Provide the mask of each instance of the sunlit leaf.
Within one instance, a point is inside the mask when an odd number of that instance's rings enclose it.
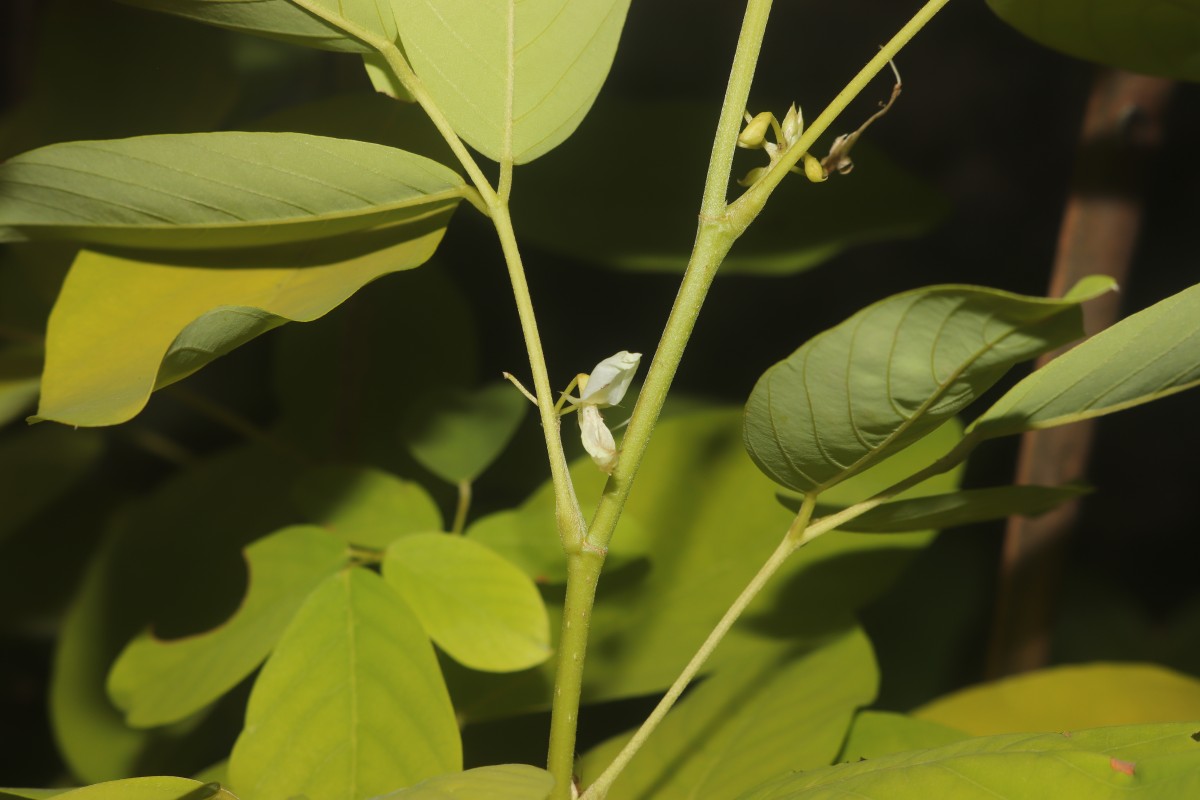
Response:
[[[1200,40],[1195,33],[1200,27],[1200,3],[1195,0],[1143,0],[1134,4],[1123,0],[988,0],[991,7],[1000,17],[1031,38],[1045,45],[1077,57],[1119,67],[1130,71],[1200,82]]]
[[[433,640],[454,659],[469,668],[495,672],[508,672],[530,668],[545,661],[551,655],[549,623],[544,603],[532,580],[509,562],[479,543],[462,537],[442,534],[420,534],[397,539],[388,549],[383,568],[384,577],[406,601]]]
[[[1110,279],[1087,279],[1062,300],[1027,297],[984,288],[950,285],[913,290],[879,301],[816,337],[762,375],[747,403],[744,440],[754,462],[772,479],[797,491],[824,490],[927,434],[977,398],[1014,365],[1083,336],[1080,302],[1112,288]]]
[[[555,147],[573,132],[590,108],[610,68],[630,0],[551,0],[535,3],[502,0],[393,0],[401,24],[400,36],[413,67],[459,135],[485,155],[496,161],[529,162]]]
[[[54,144],[13,157],[0,166],[0,242],[50,238],[126,247],[192,250],[259,246],[319,239],[386,226],[417,222],[453,208],[467,191],[460,177],[447,167],[415,154],[366,142],[290,133],[221,132],[146,136],[125,139]]]
[[[359,800],[461,768],[461,745],[454,713],[431,645],[420,625],[402,599],[376,574],[356,567],[328,578],[309,598],[285,632],[254,685],[246,715],[246,726],[233,749],[229,769],[230,784],[238,793],[256,800],[286,800],[300,794],[325,800]]]
[[[545,770],[522,764],[507,764],[473,769],[458,773],[431,778],[414,786],[381,796],[372,800],[546,800],[554,786],[554,778]]]
[[[1104,726],[1200,720],[1200,680],[1156,665],[1099,663],[1056,667],[1027,673],[961,690],[914,710],[915,717],[949,726],[974,735],[1069,730]]]
[[[856,709],[874,698],[879,677],[869,643],[861,629],[853,628],[808,652],[782,645],[773,657],[745,664],[742,669],[718,673],[693,690],[665,719],[613,785],[613,797],[655,799],[713,797],[734,797],[739,792],[787,770],[811,769],[828,765],[837,754]],[[600,745],[585,755],[581,767],[585,785],[598,776],[629,738],[628,734]]]
[[[436,504],[419,484],[401,479],[389,473],[371,468],[331,464],[312,468],[303,474],[296,483],[294,494],[296,504],[311,521],[327,528],[344,540],[360,546],[382,549],[399,537],[419,533],[440,531],[444,529],[442,515]]]
[[[191,779],[174,777],[139,777],[98,784],[77,789],[55,796],[64,800],[239,800],[234,795],[216,783],[204,784]]]
[[[1200,792],[1200,744],[1193,735],[1197,727],[1195,723],[1120,727],[1041,735],[1018,734],[971,739],[933,749],[886,756],[782,777],[739,796],[739,800],[801,800],[850,796],[867,800],[920,800],[924,798],[1064,798],[1084,800],[1127,797],[1182,798]]]
[[[473,481],[498,457],[515,434],[529,407],[526,399],[507,382],[499,382],[473,392],[449,390],[432,391],[424,395],[411,407],[403,425],[403,437],[412,455],[425,467],[448,482]]]
[[[933,748],[967,739],[969,735],[937,723],[893,712],[866,710],[856,715],[837,759],[838,762],[853,762],[913,750]]]
[[[418,237],[378,250],[356,248],[352,256],[334,242],[325,243],[331,250],[322,254],[320,245],[298,265],[259,268],[251,255],[243,268],[235,261],[224,268],[175,265],[82,251],[67,277],[50,322],[38,417],[81,426],[113,425],[127,420],[141,411],[153,390],[182,379],[216,357],[289,320],[310,321],[327,313],[371,280],[387,273],[419,266],[431,256],[445,230],[437,224]]]
[[[1059,357],[1018,383],[988,410],[969,429],[986,438],[1057,426],[1126,409],[1200,385],[1200,283],[1117,323]]]
[[[260,540],[246,548],[245,555],[249,576],[247,593],[237,613],[218,629],[184,639],[164,641],[147,631],[142,633],[125,648],[109,675],[108,690],[113,702],[125,712],[127,723],[135,727],[151,727],[176,722],[209,705],[232,688],[260,665],[312,589],[347,561],[346,545],[319,528],[294,526]]]

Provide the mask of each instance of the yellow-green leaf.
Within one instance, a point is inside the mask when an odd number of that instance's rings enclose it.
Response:
[[[383,549],[399,537],[412,534],[441,531],[444,527],[441,512],[429,494],[418,484],[377,469],[334,464],[328,464],[307,470],[296,482],[294,493],[295,502],[313,523],[322,525],[344,540],[360,546]]]
[[[411,787],[379,797],[373,800],[546,800],[554,786],[554,777],[544,770],[523,764],[506,764],[478,768],[432,778]]]

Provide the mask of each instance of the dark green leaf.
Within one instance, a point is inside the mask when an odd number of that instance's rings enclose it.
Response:
[[[432,391],[419,398],[409,410],[403,425],[403,437],[414,458],[426,468],[450,483],[473,482],[501,453],[515,434],[528,409],[528,401],[507,382],[498,382],[473,392],[450,390]]]

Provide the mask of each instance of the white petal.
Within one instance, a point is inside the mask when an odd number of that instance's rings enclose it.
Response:
[[[589,376],[586,388],[581,394],[580,402],[600,406],[609,406],[618,404],[623,398],[640,363],[641,354],[622,351],[598,363]]]
[[[585,449],[599,468],[606,473],[611,473],[616,464],[618,454],[614,438],[605,424],[597,406],[589,404],[581,406],[579,416],[582,442]]]

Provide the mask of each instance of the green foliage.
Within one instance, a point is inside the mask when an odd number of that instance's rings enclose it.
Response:
[[[298,508],[314,523],[319,524],[347,542],[361,547],[384,549],[399,537],[419,533],[442,530],[444,526],[440,512],[434,502],[420,485],[376,469],[331,464],[309,469],[300,476],[293,489],[293,497]]]
[[[381,796],[378,800],[545,800],[554,784],[553,776],[543,770],[524,765],[511,764],[472,769],[460,773],[432,778],[411,787]]]
[[[509,443],[525,416],[527,408],[525,399],[506,383],[494,383],[474,392],[448,390],[432,391],[420,398],[409,410],[403,426],[403,435],[408,448],[415,459],[431,472],[453,484],[473,481],[497,458]]]

